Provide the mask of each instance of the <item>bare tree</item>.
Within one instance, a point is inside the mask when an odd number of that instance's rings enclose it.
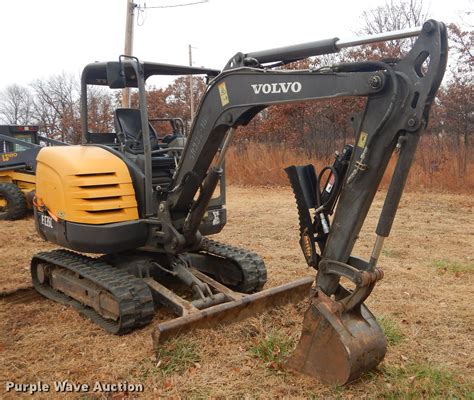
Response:
[[[63,73],[62,74],[53,76],[46,80],[37,80],[31,84],[35,94],[35,117],[45,133],[49,136],[64,141],[72,143],[78,143],[80,139],[80,134],[79,93],[77,80],[71,75]]]
[[[363,35],[366,34],[375,34],[390,31],[406,29],[406,28],[420,26],[428,19],[429,9],[424,5],[423,0],[392,0],[384,2],[385,4],[362,13],[362,28],[358,33]],[[367,51],[370,53],[387,57],[399,58],[404,53],[410,50],[415,40],[413,37],[408,39],[397,40],[373,44],[367,47]]]
[[[88,128],[90,132],[101,133],[114,132],[114,122],[113,120],[114,110],[120,102],[118,98],[113,96],[107,89],[95,86],[89,86],[87,95],[88,103],[88,122],[89,124]]]
[[[463,30],[457,25],[451,23],[448,27],[450,35],[450,75],[445,86],[439,96],[442,110],[441,117],[441,123],[444,129],[452,138],[458,154],[458,167],[460,176],[464,176],[472,159],[472,137],[474,133],[474,82],[473,78],[474,66],[474,31]]]
[[[379,6],[371,10],[362,12],[363,26],[361,33],[368,34],[373,34],[419,26],[427,19],[428,14],[428,10],[424,5],[422,0],[402,0],[392,1],[386,1],[385,5]]]
[[[33,111],[33,100],[32,95],[27,88],[16,84],[7,87],[0,95],[0,114],[1,118],[5,123],[14,125],[19,124],[30,124],[34,122],[32,113]]]

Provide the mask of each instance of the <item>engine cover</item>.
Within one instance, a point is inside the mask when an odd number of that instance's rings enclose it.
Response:
[[[39,153],[37,159],[36,184],[36,200],[39,205],[46,208],[49,214],[58,219],[70,222],[89,224],[103,224],[129,221],[138,219],[137,203],[130,173],[125,163],[119,158],[110,152],[102,148],[94,146],[62,146],[44,148]]]

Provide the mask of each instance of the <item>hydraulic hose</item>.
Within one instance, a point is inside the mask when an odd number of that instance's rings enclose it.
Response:
[[[392,67],[387,63],[380,61],[366,61],[368,62],[348,63],[343,63],[336,66],[337,70],[343,72],[370,71],[386,70],[390,77],[392,84],[392,94],[389,105],[385,113],[377,127],[375,129],[372,135],[370,135],[366,144],[359,158],[358,163],[362,165],[368,157],[372,142],[388,120],[393,112],[399,90],[396,75]],[[359,169],[356,165],[351,172],[347,180],[347,183],[351,183],[357,175]]]

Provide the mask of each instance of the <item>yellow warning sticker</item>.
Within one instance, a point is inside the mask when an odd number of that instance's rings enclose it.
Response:
[[[225,82],[223,82],[218,85],[218,86],[220,97],[222,105],[223,106],[227,105],[229,102],[228,92],[227,91]]]
[[[361,131],[359,138],[358,145],[358,147],[363,148],[365,147],[368,135],[368,133]]]

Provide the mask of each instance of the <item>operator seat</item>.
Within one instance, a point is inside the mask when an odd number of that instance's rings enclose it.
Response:
[[[118,139],[125,145],[125,149],[138,155],[134,159],[134,163],[142,173],[134,178],[137,182],[142,179],[145,168],[145,158],[143,152],[143,141],[140,109],[120,108],[115,110],[115,116],[114,120]],[[155,186],[165,187],[170,184],[175,167],[175,158],[165,153],[151,154],[152,174],[151,179],[154,188]],[[153,127],[149,123],[151,151],[160,149],[157,136]],[[136,172],[133,168],[128,169],[133,176]],[[137,189],[137,193],[141,190],[143,186]],[[141,182],[142,186],[144,181]]]
[[[125,146],[131,150],[141,152],[143,151],[143,142],[141,118],[140,109],[122,108],[115,109],[114,122],[118,138]],[[154,128],[149,124],[151,150],[155,150],[159,149],[158,139]]]

